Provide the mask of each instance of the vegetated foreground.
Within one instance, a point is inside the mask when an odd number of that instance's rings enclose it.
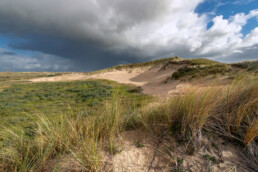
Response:
[[[257,157],[258,153],[257,145],[258,127],[258,92],[257,61],[234,64],[224,64],[204,59],[185,60],[180,58],[169,58],[145,63],[120,66],[89,74],[37,73],[0,73],[0,171],[237,171],[256,171],[258,167]],[[106,80],[88,80],[105,78],[117,81],[121,83],[131,83],[137,86],[119,84],[115,82]],[[118,78],[115,72],[129,75],[124,80]],[[141,94],[141,92],[150,94],[151,90],[155,90],[154,94],[165,98]],[[162,94],[155,94],[164,88]],[[51,83],[41,81],[56,81]]]

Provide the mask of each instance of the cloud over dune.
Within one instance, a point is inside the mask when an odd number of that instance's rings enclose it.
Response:
[[[221,59],[225,58],[235,60],[239,60],[240,56],[255,59],[258,53],[257,47],[258,41],[258,26],[245,36],[241,32],[242,28],[246,25],[249,20],[258,16],[258,10],[252,10],[248,14],[240,13],[234,15],[227,19],[222,16],[216,16],[212,19],[213,25],[208,29],[209,16],[205,14],[200,15],[195,12],[196,8],[203,0],[132,0],[128,1],[122,0],[79,0],[75,1],[53,0],[0,0],[0,35],[10,35],[14,38],[9,45],[13,49],[27,50],[38,52],[40,55],[36,57],[21,56],[13,54],[0,56],[0,67],[9,64],[15,64],[16,61],[8,60],[7,56],[12,58],[25,59],[23,62],[29,65],[34,59],[39,64],[38,69],[42,70],[43,63],[46,70],[93,70],[121,63],[135,62],[150,59],[173,56],[179,56],[187,58],[204,57]],[[54,63],[59,66],[58,69],[53,66]],[[30,69],[33,70],[38,68],[36,67]]]

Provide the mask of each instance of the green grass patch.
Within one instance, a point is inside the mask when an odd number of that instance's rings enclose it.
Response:
[[[213,163],[217,163],[217,161],[216,157],[212,156],[208,154],[206,154],[205,157],[206,159],[212,161]]]
[[[39,113],[51,115],[70,112],[77,113],[84,111],[84,115],[87,115],[87,112],[91,112],[92,108],[88,108],[99,104],[104,99],[105,99],[111,95],[113,91],[111,85],[102,84],[98,82],[92,81],[84,81],[80,82],[72,82],[44,83],[20,84],[14,85],[0,92],[0,114],[1,116],[0,123],[6,123],[15,124],[20,123],[25,124],[30,121],[28,114],[39,114]]]
[[[213,65],[204,65],[190,66],[186,66],[182,68],[181,68],[176,72],[172,74],[172,79],[178,79],[185,78],[190,79],[198,77],[204,77],[209,75],[213,75],[224,74],[231,71],[231,68],[228,66],[224,64],[215,64]]]
[[[0,82],[13,80],[14,81],[30,79],[35,78],[42,77],[46,77],[59,76],[65,73],[56,72],[58,73],[50,72],[0,72]]]
[[[77,81],[75,82],[64,82],[42,83],[18,84],[12,86],[3,90],[0,94],[0,113],[1,117],[0,121],[0,125],[4,123],[16,124],[20,123],[25,124],[30,121],[28,114],[44,114],[53,115],[70,112],[77,114],[81,114],[85,116],[89,115],[98,110],[98,107],[102,105],[104,99],[105,100],[110,99],[110,97],[114,92],[118,92],[128,99],[137,99],[137,101],[134,101],[136,107],[141,105],[141,96],[137,93],[130,93],[132,92],[136,92],[135,89],[124,85],[115,84],[114,82],[100,81]]]
[[[51,72],[0,72],[0,92],[7,88],[13,86],[11,85],[15,85],[23,83],[29,83],[28,80],[30,79],[44,77],[50,77],[59,76],[68,73],[64,73],[56,72],[57,73]]]
[[[91,72],[89,73],[92,74],[103,72],[110,71],[116,69],[114,70],[130,69],[140,67],[147,67],[161,64],[165,64],[169,62],[169,61],[173,61],[175,62],[185,60],[179,57],[168,57],[170,58],[165,58],[151,61],[140,63],[127,64],[123,64],[115,66],[105,69],[97,71]]]
[[[231,65],[234,67],[236,67],[242,69],[248,69],[246,70],[251,71],[258,72],[258,60],[254,61],[248,61],[240,63],[235,63]]]
[[[195,59],[190,59],[186,60],[189,61],[191,65],[211,65],[222,64],[222,63],[208,59],[202,58],[199,58]]]
[[[106,149],[111,153],[116,154],[121,150],[121,146],[116,144],[115,139],[119,133],[123,131],[130,116],[134,114],[138,108],[151,101],[150,96],[146,96],[138,93],[133,86],[122,85],[111,81],[100,80],[96,81],[87,81],[65,82],[22,84],[15,85],[0,92],[1,100],[1,104],[0,139],[0,168],[4,171],[41,171],[47,160],[69,153],[76,157],[87,170],[85,171],[101,171],[102,164],[101,163],[100,151],[102,146],[102,140],[108,141]]]

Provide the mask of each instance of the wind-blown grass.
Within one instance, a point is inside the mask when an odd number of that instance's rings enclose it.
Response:
[[[258,81],[257,77],[251,80],[246,76],[241,76],[236,78],[233,82],[228,88],[223,102],[220,106],[220,125],[222,126],[226,124],[225,128],[229,132],[237,137],[242,141],[243,140],[245,144],[249,144],[257,137],[258,133],[257,129],[257,125],[258,113]]]
[[[27,135],[23,127],[16,125],[5,126],[0,133],[0,167],[4,171],[28,171],[43,170],[48,161],[67,154],[74,156],[78,162],[82,165],[85,171],[103,171],[106,161],[103,152],[108,152],[113,155],[119,151],[116,142],[116,138],[124,131],[130,129],[141,129],[156,135],[160,136],[165,134],[173,136],[181,140],[190,140],[197,141],[207,130],[236,141],[243,147],[253,144],[257,146],[258,96],[258,82],[257,78],[250,78],[246,76],[240,76],[234,80],[230,86],[226,87],[191,88],[182,94],[172,97],[156,106],[142,106],[144,103],[141,98],[140,104],[134,102],[140,99],[129,98],[118,92],[113,93],[111,100],[106,99],[95,113],[85,116],[72,111],[56,115],[51,117],[44,114],[32,115],[37,125],[33,129],[34,135]]]
[[[112,101],[106,101],[105,106],[102,107],[98,114],[93,114],[87,117],[73,114],[73,112],[65,114],[57,115],[54,117],[50,117],[43,114],[40,114],[34,117],[36,122],[36,126],[34,130],[35,133],[33,137],[27,136],[24,131],[24,128],[17,126],[9,126],[4,128],[0,133],[0,137],[2,138],[0,152],[0,168],[4,171],[31,171],[43,169],[48,160],[50,160],[61,154],[72,154],[83,166],[86,171],[102,171],[103,164],[100,152],[104,149],[109,151],[110,145],[115,146],[115,137],[125,129],[126,118],[124,117],[134,111],[136,107],[134,103],[129,101],[126,102],[122,100],[123,96],[115,94],[112,99]],[[103,146],[103,141],[108,141],[107,146]]]
[[[184,94],[172,97],[172,98],[156,107],[143,111],[138,118],[142,120],[142,125],[152,128],[163,126],[168,129],[171,127],[177,130],[181,135],[186,137],[189,134],[194,137],[196,131],[201,130],[204,126],[207,127],[213,126],[221,129],[231,135],[232,134],[244,143],[247,144],[255,140],[258,135],[257,131],[258,107],[258,80],[253,78],[249,80],[247,76],[242,76],[235,79],[231,85],[226,88],[224,87],[198,88],[190,88]]]
[[[239,141],[243,145],[248,145],[252,143],[257,144],[258,130],[257,126],[258,114],[258,80],[253,78],[251,79],[246,76],[242,76],[235,79],[231,85],[226,88],[225,87],[217,88],[212,87],[212,88],[197,89],[191,88],[184,94],[170,98],[167,102],[163,103],[156,107],[139,114],[138,119],[140,119],[140,124],[149,130],[150,129],[157,131],[160,134],[167,130],[180,136],[186,139],[188,138],[194,139],[196,135],[200,134],[203,128],[231,139]]]

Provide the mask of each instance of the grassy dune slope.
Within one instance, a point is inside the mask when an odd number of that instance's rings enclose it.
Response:
[[[225,87],[216,86],[199,88],[193,87],[185,89],[182,93],[164,100],[157,99],[153,97],[140,94],[138,89],[104,80],[46,83],[39,83],[13,82],[0,93],[0,171],[63,171],[67,170],[84,171],[117,171],[116,163],[113,159],[123,152],[123,143],[118,141],[126,132],[135,131],[149,135],[151,139],[157,142],[157,149],[159,153],[154,153],[153,160],[148,167],[137,167],[133,169],[140,169],[151,170],[154,166],[157,154],[162,157],[162,162],[165,166],[159,170],[172,171],[187,171],[193,168],[186,165],[192,157],[197,157],[204,147],[209,147],[204,155],[194,161],[203,160],[206,164],[205,169],[229,170],[231,166],[224,167],[223,153],[211,154],[208,149],[217,149],[220,145],[215,140],[222,139],[224,144],[232,145],[238,157],[246,160],[236,162],[232,168],[248,171],[253,171],[257,170],[258,102],[258,80],[256,63],[248,62],[237,64],[224,64],[204,59],[195,59],[185,60],[178,58],[173,58],[151,62],[125,66],[130,68],[142,66],[172,63],[176,65],[178,63],[187,65],[174,76],[175,72],[170,79],[182,79],[187,80],[211,75],[234,76],[231,84]],[[134,144],[136,150],[147,150],[147,144],[137,140]],[[175,139],[175,147],[171,141],[167,142],[165,150],[159,148],[162,143],[170,139]],[[177,147],[184,146],[179,155],[175,154]],[[66,156],[69,160],[66,166],[62,161]]]

